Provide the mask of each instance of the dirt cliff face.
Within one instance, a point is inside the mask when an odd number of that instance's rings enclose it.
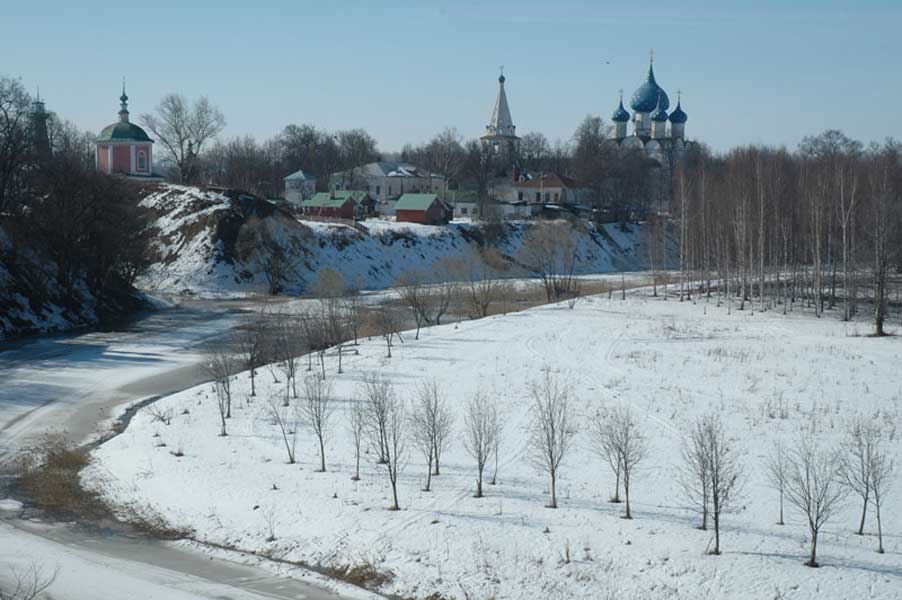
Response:
[[[402,272],[412,269],[429,271],[440,259],[461,257],[477,248],[491,247],[497,250],[511,271],[523,271],[517,257],[524,237],[536,222],[471,223],[458,221],[442,227],[376,220],[362,221],[355,226],[298,220],[294,215],[270,202],[248,194],[211,188],[165,185],[150,188],[141,203],[154,212],[158,234],[155,244],[158,259],[139,283],[144,288],[168,293],[218,296],[267,291],[270,286],[267,276],[275,256],[288,273],[279,291],[289,294],[305,293],[322,268],[338,270],[346,282],[370,289],[390,287]],[[597,225],[577,221],[571,227],[578,252],[577,271],[584,273],[644,269],[647,262],[641,226]]]

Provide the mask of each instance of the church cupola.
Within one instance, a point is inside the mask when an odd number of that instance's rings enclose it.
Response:
[[[122,93],[120,97],[120,110],[118,114],[121,123],[129,123],[128,98],[125,92],[125,87],[123,82]]]
[[[651,137],[654,139],[662,139],[666,137],[666,128],[668,119],[668,115],[662,103],[662,95],[659,95],[655,110],[650,115],[652,131]]]
[[[619,107],[613,112],[612,119],[615,125],[615,139],[624,139],[627,135],[627,125],[630,120],[630,116],[623,106],[622,89],[620,95]]]
[[[671,137],[675,139],[683,140],[685,135],[685,123],[687,122],[688,118],[687,114],[681,108],[681,96],[678,92],[678,103],[674,111],[670,115],[669,119],[671,124]]]
[[[646,79],[636,90],[631,99],[630,105],[635,114],[635,133],[640,136],[647,137],[651,135],[652,123],[650,116],[660,104],[665,112],[669,107],[669,100],[667,94],[656,82],[653,67],[653,53],[651,53],[648,71]]]

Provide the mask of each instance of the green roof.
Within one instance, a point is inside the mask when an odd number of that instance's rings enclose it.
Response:
[[[349,199],[358,204],[365,196],[367,192],[341,190],[333,193],[327,192],[321,192],[317,193],[310,198],[302,202],[302,207],[319,208],[339,208]]]
[[[102,130],[96,141],[101,142],[133,141],[140,142],[153,142],[142,128],[129,122],[123,122],[121,121],[108,126]]]
[[[406,193],[395,203],[394,210],[427,210],[437,198],[437,194]]]

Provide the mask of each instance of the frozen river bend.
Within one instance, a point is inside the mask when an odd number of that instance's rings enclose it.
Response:
[[[409,334],[388,359],[381,338],[362,342],[357,356],[345,356],[343,375],[337,373],[337,360],[328,354],[325,367],[338,405],[326,446],[327,473],[318,472],[318,447],[305,426],[297,432],[297,464],[287,464],[283,439],[265,407],[268,396],[282,397],[284,384],[278,369],[260,369],[257,398],[250,398],[247,373],[232,383],[235,402],[226,437],[220,437],[215,395],[207,384],[163,398],[156,407],[173,415],[169,426],[140,411],[126,431],[97,450],[98,463],[86,479],[120,505],[153,512],[205,540],[291,561],[336,568],[367,565],[386,576],[381,590],[422,599],[435,592],[449,598],[701,598],[895,598],[902,587],[902,497],[898,488],[884,503],[884,555],[877,554],[872,514],[863,537],[855,535],[859,505],[853,499],[820,536],[821,569],[806,569],[807,531],[801,516],[787,507],[787,525],[777,526],[778,499],[765,478],[765,459],[779,438],[791,444],[802,432],[815,431],[822,444],[837,444],[846,423],[856,415],[878,415],[889,430],[902,424],[902,379],[898,374],[901,338],[878,339],[856,335],[868,327],[802,315],[728,310],[711,303],[666,301],[638,292],[625,299],[587,298],[571,310],[562,304],[422,331],[418,342]],[[423,492],[426,466],[412,447],[399,483],[401,512],[387,511],[391,494],[386,474],[365,454],[360,481],[352,481],[354,454],[347,425],[349,409],[359,400],[362,378],[377,371],[392,382],[401,398],[411,400],[418,383],[435,380],[455,414],[455,433],[430,493]],[[682,495],[678,476],[683,435],[696,416],[718,413],[740,452],[747,475],[742,499],[724,519],[721,557],[705,555],[712,533],[695,529],[698,518]],[[529,387],[546,367],[571,386],[578,429],[558,487],[560,509],[545,509],[548,484],[528,461]],[[622,506],[606,502],[615,484],[605,464],[593,454],[588,424],[599,409],[618,404],[633,406],[650,440],[650,451],[633,483],[634,521],[621,520]],[[480,389],[498,402],[505,418],[497,486],[487,486],[487,498],[471,498],[476,471],[461,439],[465,403]],[[896,457],[902,447],[898,433],[889,442]]]
[[[221,343],[240,315],[243,302],[189,302],[145,316],[115,331],[55,336],[0,345],[0,476],[9,477],[17,450],[29,447],[48,432],[62,433],[71,443],[81,443],[109,426],[112,417],[128,405],[188,387],[206,379],[200,364],[205,348]],[[20,504],[4,498],[0,485],[0,586],[9,584],[10,567],[26,573],[32,564],[40,565],[47,573],[57,570],[57,578],[48,591],[54,598],[82,600],[231,598],[245,600],[304,598],[323,600],[339,597],[309,583],[310,573],[293,573],[309,582],[272,576],[271,572],[145,539],[71,525],[20,519]]]

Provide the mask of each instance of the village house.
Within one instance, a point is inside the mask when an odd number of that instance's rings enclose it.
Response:
[[[316,192],[315,188],[317,179],[311,173],[300,170],[284,178],[285,194],[285,198],[289,204],[296,209],[301,208],[301,204],[306,200],[312,197]]]
[[[435,225],[449,223],[452,216],[452,209],[435,194],[406,193],[394,205],[396,221]]]
[[[506,192],[506,197],[502,200],[510,202],[525,202],[531,204],[575,204],[584,202],[591,193],[588,189],[580,186],[575,179],[555,173],[543,173],[533,178],[515,182]]]
[[[337,190],[365,190],[376,203],[376,211],[384,216],[393,214],[394,201],[407,193],[432,193],[443,195],[447,181],[444,176],[420,168],[408,163],[396,161],[378,161],[333,174],[331,178],[331,186]]]
[[[342,219],[353,220],[358,216],[358,212],[365,201],[367,194],[361,191],[337,191],[333,192],[323,192],[317,193],[301,203],[301,211],[304,217],[330,219]]]

